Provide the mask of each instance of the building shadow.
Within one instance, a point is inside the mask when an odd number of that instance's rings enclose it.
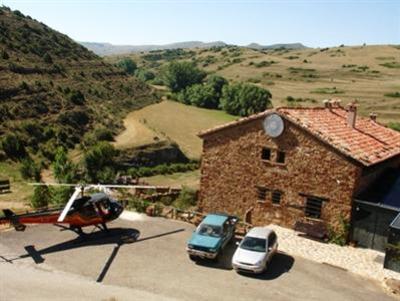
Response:
[[[278,252],[271,260],[265,272],[261,274],[256,274],[246,273],[240,272],[239,274],[246,277],[262,280],[273,280],[278,278],[284,274],[289,272],[294,265],[295,259],[291,256],[287,254]]]

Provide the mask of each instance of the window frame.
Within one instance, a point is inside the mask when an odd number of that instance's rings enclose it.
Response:
[[[285,152],[281,150],[277,150],[276,153],[276,163],[279,164],[286,164],[286,152]]]
[[[271,193],[271,203],[274,205],[279,206],[281,203],[283,192],[279,190],[273,190]],[[278,195],[279,196],[279,200],[276,201],[275,197]]]
[[[306,218],[322,220],[323,208],[324,203],[328,200],[323,198],[310,195],[306,195],[305,198],[304,213]]]
[[[268,147],[262,147],[261,154],[261,160],[269,162],[271,162],[272,156],[272,149]],[[265,151],[268,151],[268,159],[264,158]]]
[[[271,190],[269,188],[262,186],[258,185],[256,186],[257,192],[257,202],[260,202],[265,203],[267,200],[268,194],[270,194]],[[259,196],[262,194],[265,196],[263,198]]]

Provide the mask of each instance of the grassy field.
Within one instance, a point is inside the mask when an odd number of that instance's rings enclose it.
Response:
[[[337,47],[321,49],[283,50],[254,50],[246,48],[198,49],[192,49],[190,55],[185,53],[176,59],[195,61],[198,66],[211,73],[216,73],[225,77],[231,81],[240,81],[247,82],[264,87],[273,94],[273,106],[286,106],[290,105],[303,106],[312,106],[321,105],[323,100],[327,98],[338,97],[345,103],[356,100],[359,104],[361,114],[367,115],[372,111],[378,113],[378,120],[382,122],[400,121],[400,98],[391,96],[400,91],[400,47],[396,45]],[[148,59],[148,53],[130,55],[141,67],[153,71],[157,74],[164,64],[169,61],[163,59],[154,61]],[[298,100],[294,102],[287,101],[288,95]],[[108,61],[115,61],[119,57],[108,57]]]
[[[140,110],[130,113],[124,121],[126,130],[116,137],[115,145],[119,148],[127,148],[167,139],[175,141],[189,158],[195,159],[199,159],[202,151],[202,140],[196,135],[202,130],[234,120],[236,117],[227,114],[221,111],[204,109],[185,105],[172,101],[165,100],[160,103],[148,106]]]
[[[28,185],[22,178],[19,171],[19,164],[12,164],[5,162],[0,162],[0,179],[9,179],[11,183],[11,192],[8,192],[0,194],[0,209],[10,209],[19,211],[23,209],[27,208],[30,201],[30,197],[33,192],[33,187]]]
[[[169,175],[158,175],[150,177],[143,178],[142,180],[152,185],[154,185],[176,187],[178,188],[184,186],[189,187],[195,189],[199,189],[199,182],[200,174],[199,170],[195,170],[197,171],[193,171],[182,173],[176,173]]]

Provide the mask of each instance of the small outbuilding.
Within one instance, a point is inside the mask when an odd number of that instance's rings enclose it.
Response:
[[[273,223],[291,228],[300,223],[306,224],[316,228],[323,226],[327,229],[337,231],[349,225],[353,226],[356,204],[355,200],[359,195],[366,196],[365,192],[391,169],[400,170],[400,133],[388,128],[377,122],[375,114],[369,118],[357,116],[357,108],[354,104],[344,109],[337,100],[326,101],[324,107],[308,108],[300,108],[284,107],[265,111],[203,132],[199,134],[203,141],[200,188],[200,209],[206,212],[224,212],[241,217],[245,221],[254,225],[262,225]],[[361,198],[356,206],[362,206],[361,202],[368,202],[368,198]],[[399,205],[398,198],[394,207]]]

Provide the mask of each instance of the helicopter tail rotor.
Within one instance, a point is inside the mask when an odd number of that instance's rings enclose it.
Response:
[[[25,225],[20,223],[15,213],[9,209],[4,209],[3,211],[4,217],[0,218],[0,224],[2,224],[3,223],[12,225],[15,229],[17,231],[24,231],[26,227]]]

